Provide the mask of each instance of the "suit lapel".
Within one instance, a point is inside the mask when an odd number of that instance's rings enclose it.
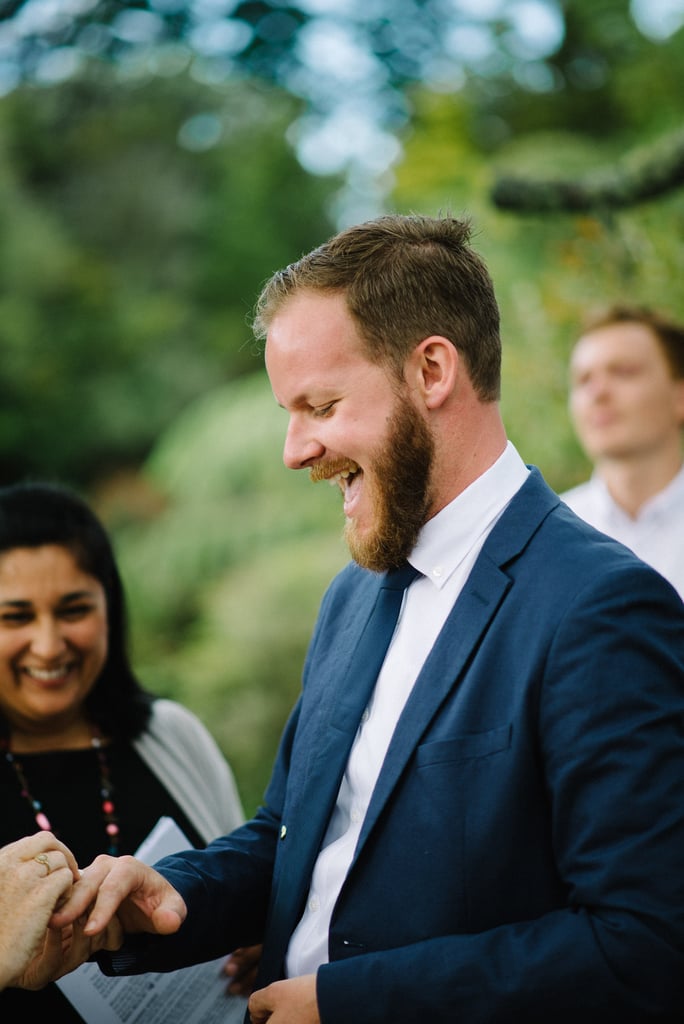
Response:
[[[355,860],[425,731],[445,700],[461,682],[470,657],[493,620],[513,580],[501,567],[518,556],[559,499],[546,485],[537,470],[532,471],[526,482],[511,502],[487,540],[418,677],[397,724],[365,818],[355,856]]]
[[[375,681],[363,669],[363,641],[366,630],[370,625],[383,577],[371,577],[372,587],[360,597],[355,594],[354,621],[353,628],[349,629],[342,646],[334,636],[319,669],[330,680],[325,688],[326,704],[312,709],[311,718],[310,750],[304,780],[292,780],[298,790],[296,805],[306,817],[306,826],[293,829],[297,836],[297,857],[292,859],[293,870],[307,883],[332,813],[350,752],[362,714],[370,699]],[[290,880],[296,888],[297,878]]]
[[[470,655],[489,625],[511,582],[506,575],[489,561],[479,560],[448,617],[443,628],[418,677],[397,724],[364,821],[357,849],[357,854],[382,811],[385,804],[426,729],[444,701],[459,684]]]

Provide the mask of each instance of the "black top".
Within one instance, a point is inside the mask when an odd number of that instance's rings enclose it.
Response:
[[[96,752],[91,749],[18,755],[32,796],[40,801],[56,835],[71,849],[81,868],[86,866],[99,854],[107,851],[107,840],[101,808],[100,775]],[[130,744],[121,742],[108,745],[105,751],[113,787],[113,795],[119,827],[119,854],[133,854],[163,814],[172,817],[195,847],[205,846],[204,842],[172,797]],[[33,1015],[52,1024],[82,1024],[83,1019],[54,984],[37,993],[10,988],[0,993],[0,1021],[4,1024],[19,1024]],[[0,757],[0,846],[38,831],[33,812],[21,790],[16,774],[4,757]]]

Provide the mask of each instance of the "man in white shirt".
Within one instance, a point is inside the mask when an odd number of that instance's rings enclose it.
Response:
[[[560,495],[582,519],[623,543],[667,578],[684,598],[684,458],[682,450],[682,431],[684,424],[684,327],[646,308],[615,306],[591,319],[573,349],[570,362],[570,411],[578,438],[595,467],[590,480]]]

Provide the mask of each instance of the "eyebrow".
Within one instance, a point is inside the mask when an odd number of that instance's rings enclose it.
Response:
[[[60,597],[57,604],[64,604],[83,599],[94,599],[96,595],[94,591],[84,589],[79,591],[70,592]],[[31,600],[21,599],[7,599],[0,602],[0,607],[29,608],[34,604]]]

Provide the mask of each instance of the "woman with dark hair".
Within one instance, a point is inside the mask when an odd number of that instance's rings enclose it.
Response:
[[[81,865],[90,863],[99,853],[133,854],[161,816],[171,816],[196,848],[242,824],[243,814],[232,772],[211,735],[196,716],[177,702],[156,698],[142,687],[131,668],[126,645],[126,614],[124,592],[110,541],[102,524],[84,500],[67,487],[39,482],[26,482],[0,488],[0,847],[38,830],[51,831],[69,847]],[[54,984],[38,993],[9,988],[0,994],[0,1021],[19,1021],[21,1013],[47,1011],[51,1024],[82,1020]]]

